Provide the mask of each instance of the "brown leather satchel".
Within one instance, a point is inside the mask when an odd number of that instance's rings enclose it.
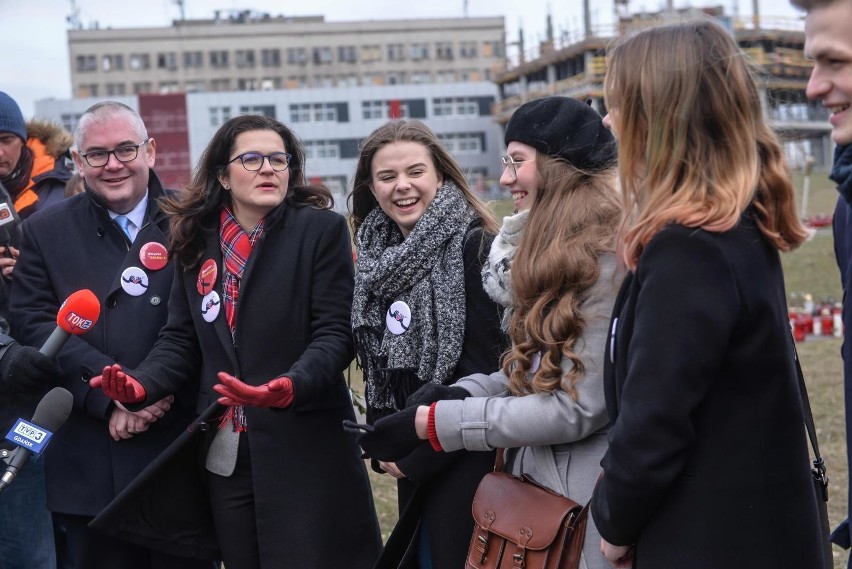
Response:
[[[515,476],[503,472],[503,453],[499,450],[495,472],[488,473],[479,484],[472,505],[475,524],[465,569],[578,569],[584,541],[588,508],[541,485],[527,475]]]

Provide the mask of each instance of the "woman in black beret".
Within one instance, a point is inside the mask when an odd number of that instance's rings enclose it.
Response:
[[[613,241],[622,214],[615,185],[615,143],[597,111],[578,100],[552,96],[526,103],[516,110],[506,128],[507,151],[501,183],[510,189],[518,212],[505,218],[482,272],[485,291],[506,309],[503,324],[513,342],[498,371],[469,375],[449,387],[426,385],[408,401],[418,406],[376,423],[374,433],[361,436],[361,445],[369,455],[387,460],[425,438],[436,452],[506,449],[506,471],[527,474],[550,489],[583,504],[588,503],[600,471],[600,460],[605,451],[608,421],[602,378],[604,346],[610,315],[620,281]],[[581,566],[591,569],[605,569],[609,565],[600,552],[600,537],[589,519]],[[475,552],[467,566],[477,566],[479,555]]]

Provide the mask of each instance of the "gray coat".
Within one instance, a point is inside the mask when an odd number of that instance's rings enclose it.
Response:
[[[508,377],[500,370],[489,375],[477,374],[461,379],[455,384],[469,391],[473,396],[464,400],[440,401],[435,410],[436,433],[444,451],[451,451],[463,448],[470,450],[512,449],[508,454],[508,470],[515,474],[528,474],[541,484],[582,504],[589,502],[600,471],[600,461],[607,448],[606,436],[609,422],[605,401],[602,377],[604,348],[609,320],[621,277],[617,272],[615,255],[601,257],[601,274],[583,308],[587,321],[587,326],[577,345],[576,352],[586,366],[586,373],[576,385],[578,396],[576,402],[563,390],[517,397],[508,392]],[[609,569],[609,564],[600,553],[600,536],[590,516],[580,569]],[[565,373],[572,364],[564,358],[561,365]]]

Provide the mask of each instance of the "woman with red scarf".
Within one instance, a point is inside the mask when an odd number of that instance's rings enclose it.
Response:
[[[381,545],[368,477],[353,438],[340,429],[342,420],[354,418],[352,405],[342,372],[353,359],[349,322],[353,283],[350,237],[343,217],[329,210],[332,200],[326,187],[305,185],[304,156],[298,140],[286,126],[265,116],[238,116],[222,125],[204,152],[192,184],[181,196],[166,203],[163,209],[172,215],[170,252],[179,268],[169,303],[170,318],[148,359],[133,371],[111,366],[90,384],[134,409],[173,391],[183,381],[200,381],[198,412],[199,466],[211,517],[214,545],[228,569],[258,569],[262,567],[371,567]],[[153,467],[148,483],[169,492]],[[187,550],[199,544],[198,535],[185,536]],[[169,494],[171,509],[187,496]]]

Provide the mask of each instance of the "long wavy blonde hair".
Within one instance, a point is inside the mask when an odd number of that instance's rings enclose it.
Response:
[[[566,161],[538,153],[536,158],[539,180],[539,187],[512,264],[511,278],[514,296],[513,312],[509,327],[512,346],[503,361],[503,370],[509,378],[509,388],[515,396],[564,389],[573,398],[577,397],[576,384],[585,373],[584,363],[576,354],[576,344],[587,324],[582,305],[589,297],[589,292],[600,276],[599,256],[614,250],[614,239],[621,217],[614,165],[594,172],[581,171]],[[527,376],[536,353],[541,353],[540,366],[529,380]],[[574,364],[566,375],[560,366],[563,356]]]
[[[780,251],[793,250],[808,236],[796,213],[794,192],[780,142],[764,120],[758,89],[747,60],[727,30],[708,18],[650,28],[623,38],[610,53],[604,87],[606,101],[619,144],[619,174],[627,214],[621,228],[619,244],[626,265],[634,270],[641,252],[654,235],[670,222],[721,233],[735,227],[746,207],[755,206],[757,226]]]

